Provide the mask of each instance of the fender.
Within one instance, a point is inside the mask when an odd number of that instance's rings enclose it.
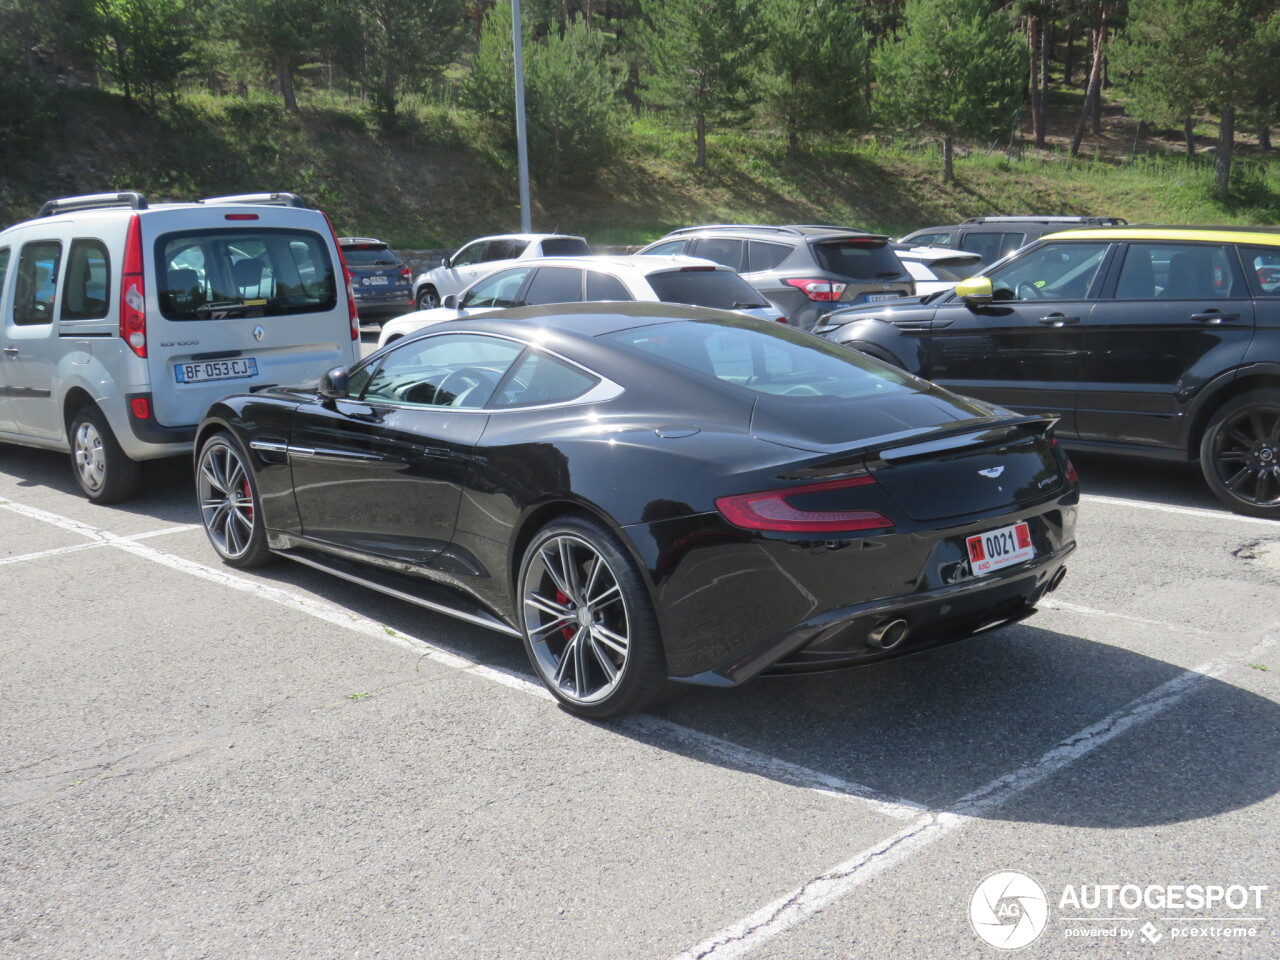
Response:
[[[1199,459],[1199,440],[1205,426],[1215,410],[1233,396],[1250,389],[1267,386],[1280,387],[1280,362],[1263,361],[1245,364],[1221,374],[1206,383],[1197,394],[1188,411],[1187,421],[1188,425],[1184,441],[1189,459]]]
[[[832,341],[863,352],[890,363],[912,374],[923,376],[924,354],[922,334],[928,331],[917,328],[905,330],[878,317],[855,320],[836,329],[827,337]]]

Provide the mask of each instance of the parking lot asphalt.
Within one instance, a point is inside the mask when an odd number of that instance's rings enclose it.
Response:
[[[1280,957],[1280,526],[1225,513],[1190,468],[1077,456],[1084,489],[1076,552],[1064,584],[1029,621],[947,648],[850,672],[690,692],[649,714],[604,724],[566,715],[531,680],[520,644],[287,562],[245,574],[219,565],[198,524],[187,463],[148,464],[148,491],[131,503],[99,508],[78,497],[64,455],[0,446],[0,958],[679,958],[967,958],[1005,955],[979,935],[1010,938],[1040,926],[1020,957]],[[975,903],[985,879],[1009,870],[1025,874],[1042,893],[1042,915],[1025,891],[986,901],[1002,918],[994,930]],[[1209,908],[1186,907],[1191,887],[1227,892]]]

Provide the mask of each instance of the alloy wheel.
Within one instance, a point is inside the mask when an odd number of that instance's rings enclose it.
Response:
[[[226,558],[234,560],[245,556],[253,545],[252,541],[257,514],[254,494],[245,465],[237,451],[227,442],[214,441],[208,444],[201,454],[197,476],[197,490],[204,526],[215,548]]]
[[[1218,478],[1232,497],[1246,504],[1259,507],[1280,507],[1280,404],[1255,403],[1238,410],[1223,420],[1213,433],[1211,454],[1213,467]]]

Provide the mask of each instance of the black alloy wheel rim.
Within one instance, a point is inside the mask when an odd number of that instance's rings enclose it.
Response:
[[[1212,446],[1213,467],[1217,476],[1233,497],[1245,503],[1265,507],[1280,506],[1280,404],[1254,404],[1239,411],[1222,422],[1215,433]]]
[[[238,453],[230,445],[223,443],[210,443],[202,452],[197,477],[197,488],[203,524],[216,549],[229,559],[238,559],[249,550],[256,520],[252,489],[245,466]]]
[[[581,537],[562,533],[543,542],[528,563],[521,588],[525,627],[537,667],[545,682],[573,703],[586,704],[599,702],[615,691],[621,682],[630,652],[630,619],[622,589],[616,574],[599,550]]]

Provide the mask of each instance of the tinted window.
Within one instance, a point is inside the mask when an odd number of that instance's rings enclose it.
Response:
[[[541,244],[543,256],[571,256],[590,255],[591,251],[585,240],[578,238],[559,237],[544,239]]]
[[[1116,291],[1116,299],[1203,299],[1247,297],[1248,292],[1232,261],[1229,248],[1219,244],[1185,244],[1130,243],[1126,251]]]
[[[108,260],[108,255],[104,244],[97,240],[76,239],[72,242],[69,253],[60,318],[66,320],[100,319],[107,316],[110,291]]]
[[[645,251],[645,255],[661,255],[665,256],[682,254],[689,241],[686,239],[680,239],[658,243]]]
[[[697,322],[679,321],[620,331],[605,337],[630,351],[649,356],[654,363],[673,364],[759,393],[799,397],[830,397],[847,398],[917,391],[921,388],[904,374],[866,356],[782,327],[775,330],[758,326],[745,319],[706,320]]]
[[[826,271],[857,280],[888,280],[907,276],[893,250],[882,242],[871,242],[852,239],[819,241],[813,244],[816,262]]]
[[[62,250],[61,243],[56,241],[40,241],[23,245],[19,258],[13,305],[13,323],[20,325],[43,324],[52,322],[52,311]]]
[[[518,258],[523,254],[528,245],[528,241],[522,240],[503,239],[490,241],[484,254],[482,262],[488,262]]]
[[[477,335],[458,334],[437,336],[409,342],[387,354],[364,390],[363,400],[401,404],[475,409],[484,406],[508,368],[523,349],[523,345],[513,341]]]
[[[768,306],[766,301],[753,287],[736,274],[729,271],[693,268],[679,271],[650,274],[647,279],[659,299],[666,302],[679,303],[727,310]]]
[[[611,275],[594,271],[586,271],[586,300],[591,301],[629,301],[634,299],[624,284],[617,278]]]
[[[903,239],[915,246],[950,246],[952,243],[952,235],[949,233],[929,233],[913,235]]]
[[[534,350],[529,350],[520,361],[493,405],[499,408],[522,406],[532,406],[569,401],[585,394],[599,382],[598,378],[572,365]]]
[[[793,250],[791,245],[763,241],[751,240],[748,244],[748,262],[746,272],[757,272],[772,269],[782,263]]]
[[[479,241],[466,246],[456,253],[451,260],[451,266],[456,267],[471,265],[481,262],[485,256],[485,252],[489,244],[488,241]]]
[[[743,268],[744,242],[740,240],[721,238],[705,238],[697,241],[691,251],[692,255],[714,261],[730,267],[739,273]]]
[[[1103,242],[1082,242],[1078,243],[1052,243],[1035,250],[994,273],[992,279],[994,300],[1076,300],[1086,298],[1109,244]]]
[[[961,261],[954,263],[950,261],[935,261],[926,264],[927,268],[940,280],[953,282],[957,282],[977,274],[981,269],[981,263],[976,261],[971,262]]]
[[[961,245],[963,249],[968,250],[981,256],[984,264],[993,263],[1022,246],[1025,234],[1021,233],[993,233],[970,233],[964,236]]]
[[[171,321],[208,320],[230,317],[288,315],[330,310],[337,304],[337,283],[326,245],[318,234],[296,230],[256,228],[248,230],[212,230],[163,235],[156,244],[160,283],[159,300],[162,314]]]
[[[1252,247],[1240,246],[1239,252],[1243,260],[1248,279],[1255,296],[1275,297],[1280,295],[1280,247]],[[2,268],[0,268],[0,288],[2,288]]]
[[[523,303],[534,304],[581,302],[583,298],[583,273],[581,269],[558,267],[542,267],[537,270],[522,300]]]
[[[476,283],[463,298],[460,306],[468,308],[503,308],[515,306],[517,302],[516,297],[527,276],[533,268],[524,267],[501,271]]]
[[[344,259],[349,266],[393,266],[400,263],[399,257],[392,251],[384,245],[379,246],[367,245],[369,246],[347,247],[343,248]]]

